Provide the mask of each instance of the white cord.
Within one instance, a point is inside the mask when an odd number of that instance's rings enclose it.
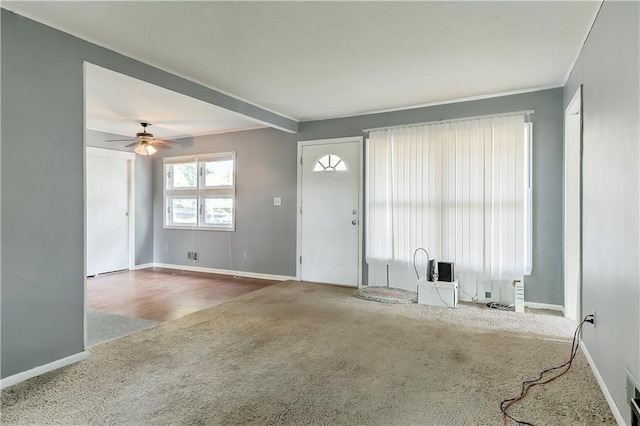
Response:
[[[439,291],[438,282],[439,281],[433,281],[434,284],[433,285],[440,300],[440,301],[446,305],[446,307],[451,307],[447,302],[443,300]]]
[[[478,293],[476,292],[477,293],[473,296],[472,296],[468,293],[460,288],[459,287],[459,291],[463,293],[469,297],[470,297],[472,302],[473,302],[477,301]]]
[[[420,247],[415,250],[413,256],[413,267],[419,282],[420,278],[417,267],[416,260],[416,256],[419,251],[424,251],[427,256],[427,265],[425,277],[425,280],[428,280],[429,257],[429,254],[426,249]],[[444,300],[443,300],[439,291],[438,283],[437,278],[437,274],[433,273],[434,277],[433,286],[441,302],[447,307],[452,307]]]

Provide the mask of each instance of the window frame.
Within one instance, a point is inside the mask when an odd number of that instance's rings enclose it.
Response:
[[[235,151],[168,157],[163,157],[163,229],[222,231],[234,232],[236,223],[236,172],[237,164]],[[230,198],[232,203],[231,212],[231,225],[217,226],[206,223],[206,211],[205,207],[206,199],[212,198]],[[230,186],[206,186],[206,176],[205,163],[216,161],[225,161],[232,160],[232,181]],[[196,224],[176,224],[172,220],[171,200],[178,198],[196,198]],[[169,167],[176,164],[192,163],[196,163],[196,187],[182,188],[174,188],[169,186],[174,176],[169,174]]]

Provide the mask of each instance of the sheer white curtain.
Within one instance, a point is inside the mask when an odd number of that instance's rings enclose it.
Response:
[[[369,285],[386,285],[388,265],[391,286],[415,290],[416,277],[412,267],[412,257],[416,248],[423,247],[437,260],[454,262],[456,275],[463,290],[473,296],[477,290],[479,282],[509,281],[522,278],[524,263],[525,166],[524,115],[516,115],[371,131],[367,147],[367,228],[366,255],[369,266]]]

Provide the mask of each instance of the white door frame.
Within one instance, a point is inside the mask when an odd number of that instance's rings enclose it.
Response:
[[[583,137],[582,120],[582,86],[579,86],[565,111],[564,120],[565,125],[564,138],[563,221],[563,262],[564,302],[564,316],[577,322],[581,317],[582,267],[582,144]],[[580,115],[579,128],[576,137],[574,132],[572,139],[568,126],[571,116]],[[576,229],[573,230],[573,234],[567,231],[577,222],[579,224],[577,248],[574,241],[568,241],[571,235],[575,236]],[[578,263],[577,277],[568,276],[568,265]],[[568,194],[569,179],[574,185],[578,183],[577,194]],[[575,182],[576,163],[575,152],[579,152],[577,169],[577,176],[578,182]],[[569,169],[573,171],[572,175]]]
[[[358,188],[358,208],[360,212],[358,222],[358,243],[357,288],[361,288],[362,284],[362,276],[363,220],[364,216],[363,203],[363,136],[301,141],[298,142],[297,155],[297,217],[296,260],[296,279],[301,281],[301,265],[299,260],[301,256],[302,238],[302,219],[301,215],[302,201],[302,155],[304,146],[336,144],[352,142],[358,143],[359,153]]]

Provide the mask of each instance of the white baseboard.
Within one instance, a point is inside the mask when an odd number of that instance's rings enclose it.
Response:
[[[562,305],[558,305],[542,303],[534,302],[529,302],[525,301],[524,304],[527,307],[535,309],[544,309],[557,311],[564,312],[564,309]]]
[[[31,369],[5,378],[0,381],[0,390],[14,385],[29,379],[43,374],[78,362],[87,359],[89,356],[89,351],[85,351],[66,357],[44,365],[36,367]]]
[[[564,309],[562,305],[547,304],[543,303],[533,302],[529,302],[525,301],[524,303],[525,307],[536,309],[541,309],[552,310],[562,312],[564,312]],[[465,295],[461,295],[459,300],[467,302],[472,301],[469,297]],[[485,304],[491,302],[490,300],[475,300],[476,303]]]
[[[145,264],[135,265],[133,269],[133,270],[137,270],[151,268],[155,265],[152,263],[147,263]]]
[[[607,387],[594,362],[588,351],[586,346],[582,340],[580,346],[589,364],[610,408],[619,426],[625,426],[626,424],[624,419]]]
[[[295,277],[258,273],[243,271],[239,271],[220,269],[201,267],[186,265],[179,265],[160,263],[153,263],[146,267],[154,267],[195,272],[200,272],[236,276],[269,280],[278,281],[298,280]]]

